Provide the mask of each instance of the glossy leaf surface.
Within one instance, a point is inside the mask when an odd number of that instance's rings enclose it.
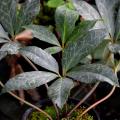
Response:
[[[66,73],[67,71],[73,67],[75,67],[80,61],[81,60],[91,53],[103,40],[106,34],[106,31],[103,29],[96,29],[98,30],[93,30],[88,32],[88,34],[87,34],[80,39],[75,42],[70,42],[64,50],[62,62],[64,72]]]
[[[49,54],[40,48],[33,46],[29,46],[31,47],[27,47],[20,49],[20,53],[25,56],[27,57],[36,64],[48,70],[58,73],[59,69],[57,61]]]
[[[15,76],[15,77],[12,78],[8,80],[8,81],[5,85],[5,86],[2,91],[3,93],[9,91],[18,90],[25,89],[23,90],[32,89],[38,87],[41,85],[46,84],[46,83],[51,81],[57,77],[57,75],[49,72],[37,71],[33,71],[31,72],[25,72]]]
[[[62,42],[65,43],[65,42],[74,29],[75,28],[75,24],[78,18],[78,13],[75,11],[68,8],[64,5],[62,6],[61,6],[56,9],[55,16],[56,25],[57,29],[61,36]]]
[[[37,38],[42,41],[55,45],[60,46],[60,45],[56,37],[47,27],[42,26],[38,25],[40,26],[36,25],[30,25],[24,28],[26,28],[26,29],[31,31],[33,35],[33,37]]]
[[[107,82],[112,85],[119,86],[118,78],[117,77],[114,73],[112,69],[105,65],[99,64],[89,64],[81,66],[80,66],[72,70],[70,70],[72,71],[68,73],[68,77],[69,76],[75,79],[76,80],[78,80],[85,83],[92,83],[96,82],[96,80]]]
[[[66,102],[70,93],[70,91],[74,86],[73,81],[72,80],[67,78],[63,78],[62,80],[62,78],[57,80],[53,83],[52,84],[49,88],[48,91],[49,98],[50,97],[55,104],[57,104],[58,107],[62,109],[63,106]]]

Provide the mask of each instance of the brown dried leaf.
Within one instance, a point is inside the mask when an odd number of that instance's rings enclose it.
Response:
[[[22,41],[27,41],[27,42],[31,40],[32,40],[33,36],[31,31],[30,30],[26,30],[22,32],[15,37],[15,40]]]

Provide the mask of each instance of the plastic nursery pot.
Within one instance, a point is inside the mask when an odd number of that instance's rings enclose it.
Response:
[[[42,100],[37,103],[36,106],[43,108],[43,109],[47,106],[51,106],[52,104],[50,100],[48,99],[44,99],[46,100]],[[30,109],[27,109],[23,115],[21,120],[28,120],[29,117],[34,110],[33,108],[28,108]],[[92,117],[93,115],[93,119],[96,120],[101,120],[99,115],[97,111],[94,109],[92,109],[89,113]],[[70,98],[68,101],[68,104],[72,104],[76,105],[79,101],[80,100]],[[85,102],[82,106],[86,107],[90,106],[86,103]]]

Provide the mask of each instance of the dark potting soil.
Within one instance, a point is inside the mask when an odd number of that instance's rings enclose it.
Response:
[[[0,120],[20,120],[21,116],[25,111],[28,107],[26,105],[21,107],[18,101],[9,95],[7,94],[5,94],[0,96]],[[97,108],[99,115],[100,113],[101,120],[120,120],[120,93],[119,89],[116,89],[115,93],[106,101],[98,106]],[[98,100],[105,96],[111,89],[111,86],[107,85],[109,84],[103,83],[105,84],[101,84],[97,89],[97,92],[95,93],[100,93],[96,96],[97,100]],[[102,88],[105,87],[105,89]]]
[[[100,115],[101,119],[102,120],[120,120],[120,89],[118,88],[116,88],[116,89],[112,96],[107,100],[99,105],[98,105],[97,109],[98,107],[98,111]],[[97,92],[95,93],[99,94],[97,96],[97,100],[101,99],[102,98],[108,94],[112,88],[111,86],[105,83],[103,84],[102,84],[97,88]]]

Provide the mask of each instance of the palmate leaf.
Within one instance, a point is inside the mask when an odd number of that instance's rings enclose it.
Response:
[[[33,71],[31,72],[25,72],[15,76],[15,77],[12,78],[8,80],[8,81],[5,85],[5,86],[2,91],[2,93],[4,93],[8,91],[10,91],[24,89],[24,90],[31,89],[38,87],[41,85],[46,84],[46,83],[51,81],[57,77],[58,77],[56,74],[48,72],[38,71]]]
[[[63,49],[60,47],[51,47],[47,48],[44,50],[50,54],[55,54],[61,51]]]
[[[74,86],[74,84],[72,80],[68,78],[62,78],[57,80],[53,83],[52,84],[48,89],[48,94],[49,96],[55,104],[57,104],[58,107],[62,109],[64,104],[65,104],[67,100],[70,93],[70,91]]]
[[[0,22],[4,27],[7,32],[13,36],[14,34],[14,27],[16,16],[16,8],[17,0],[0,0]]]
[[[89,30],[95,25],[96,21],[81,21],[79,25],[75,27],[75,28],[69,37],[68,44],[69,42],[69,41],[73,41],[73,42],[81,38],[86,35]]]
[[[9,42],[5,44],[1,47],[0,52],[7,52],[9,54],[13,55],[14,54],[18,54],[19,53],[19,49],[22,47],[20,43],[18,42],[11,42],[13,41]]]
[[[17,18],[15,26],[15,34],[19,34],[17,33],[21,32],[22,26],[29,25],[32,21],[35,16],[39,13],[40,9],[40,0],[26,0],[25,2],[21,4],[21,7],[17,16]]]
[[[68,8],[66,7],[68,6],[62,5],[64,6],[60,6],[56,9],[55,16],[55,20],[57,29],[61,36],[62,42],[63,43],[65,43],[67,39],[74,29],[75,28],[75,24],[78,18],[78,13],[75,11]]]
[[[25,29],[30,30],[31,30],[31,31],[33,35],[33,37],[37,38],[42,41],[55,45],[60,46],[60,44],[57,39],[56,37],[47,27],[39,25],[28,25],[30,26],[26,26]]]
[[[72,70],[67,74],[70,78],[71,77],[76,80],[86,83],[93,83],[97,81],[95,80],[104,81],[102,82],[107,82],[112,85],[119,86],[118,78],[117,77],[114,73],[112,69],[105,65],[99,64],[86,64],[88,65],[83,65],[76,68]]]
[[[115,29],[114,21],[115,22],[114,20],[116,18],[114,17],[115,11],[115,6],[118,2],[120,0],[112,0],[114,1],[110,0],[95,0],[96,2],[96,4],[100,13],[101,16],[104,22],[108,32],[110,33],[111,37],[114,37]]]
[[[89,34],[87,34],[81,38],[82,39],[75,41],[77,42],[70,42],[64,50],[63,55],[62,62],[63,70],[65,73],[70,69],[73,67],[75,67],[80,61],[81,60],[89,54],[91,54],[94,49],[102,42],[106,34],[106,33],[105,29],[95,29],[97,30],[92,30],[87,33]]]
[[[46,69],[54,72],[59,73],[59,69],[57,61],[49,54],[40,48],[33,46],[29,47],[26,47],[19,50],[22,55],[27,57],[36,64]]]
[[[76,9],[82,17],[86,20],[100,20],[98,21],[97,21],[94,27],[94,29],[96,29],[105,28],[103,22],[104,21],[100,21],[101,18],[97,10],[86,2],[81,0],[73,0],[73,3]]]

